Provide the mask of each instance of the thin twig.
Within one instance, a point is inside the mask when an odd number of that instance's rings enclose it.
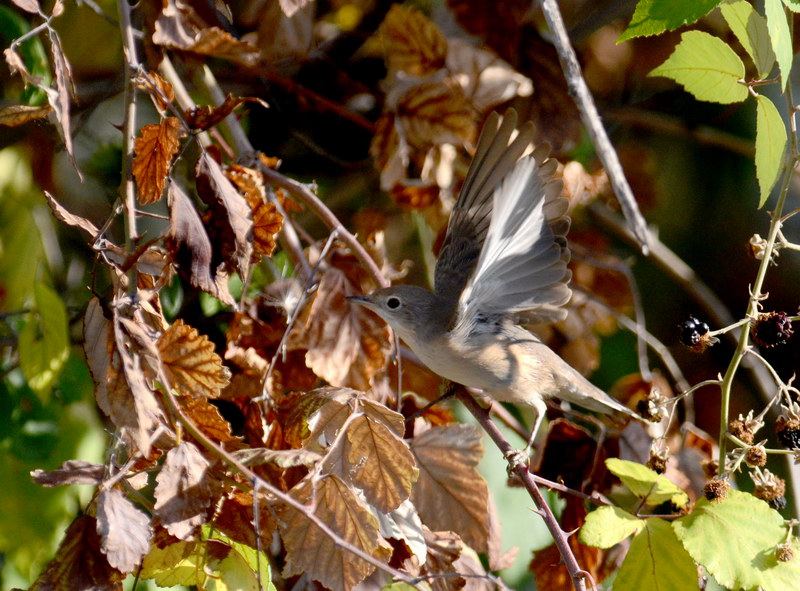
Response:
[[[645,255],[649,248],[649,236],[646,223],[636,203],[635,198],[626,178],[617,154],[610,141],[601,120],[590,91],[582,75],[578,60],[570,41],[556,0],[539,0],[547,23],[553,35],[553,39],[570,93],[573,97],[580,112],[582,120],[608,176],[626,219],[637,239],[640,248]]]
[[[523,485],[529,493],[552,536],[569,574],[576,591],[586,591],[587,572],[581,569],[573,552],[569,545],[566,533],[561,528],[553,513],[541,493],[533,476],[528,470],[527,466],[519,462],[509,462],[511,466],[519,477]],[[511,457],[516,451],[509,443],[491,419],[489,414],[462,386],[454,385],[457,390],[457,396],[467,408],[494,442],[506,458]]]
[[[139,68],[139,64],[131,21],[131,7],[126,0],[118,0],[118,9],[123,45],[123,69],[125,84],[125,114],[123,126],[123,167],[120,191],[122,198],[126,230],[126,252],[133,252],[138,239],[136,209],[136,195],[132,167],[136,129],[136,90],[134,82],[134,74]],[[135,293],[137,286],[135,265],[128,272],[128,290],[131,295]]]

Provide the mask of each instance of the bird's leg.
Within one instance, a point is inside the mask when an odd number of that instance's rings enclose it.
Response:
[[[534,415],[534,423],[526,447],[522,450],[513,450],[504,455],[509,463],[509,472],[512,472],[518,464],[530,465],[531,451],[534,445],[536,437],[540,428],[546,412],[546,405],[543,400],[537,399],[532,404]]]

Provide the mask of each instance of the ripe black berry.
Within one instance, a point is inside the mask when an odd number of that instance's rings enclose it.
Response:
[[[784,415],[780,415],[776,422],[776,433],[779,443],[784,447],[790,449],[800,449],[800,420]]]
[[[768,505],[773,509],[777,511],[781,511],[786,507],[787,503],[785,496],[781,496],[775,498],[768,501]]]
[[[709,328],[707,324],[693,316],[691,316],[679,326],[681,342],[691,350],[697,352],[703,352],[709,345],[713,344],[719,340],[714,337],[708,336]]]
[[[785,312],[770,312],[760,314],[751,330],[751,335],[755,343],[764,348],[769,348],[785,344],[792,335],[793,331],[791,321]]]

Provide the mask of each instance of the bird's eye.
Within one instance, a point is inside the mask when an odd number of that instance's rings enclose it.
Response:
[[[392,296],[393,297],[389,297],[386,301],[386,305],[390,310],[394,310],[398,309],[401,305],[401,302],[399,298]]]

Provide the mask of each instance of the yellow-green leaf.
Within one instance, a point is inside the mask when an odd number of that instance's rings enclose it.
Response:
[[[797,588],[797,583],[800,579],[800,561],[797,557],[789,562],[779,562],[776,557],[777,545],[785,541],[786,533],[783,517],[764,502],[747,493],[731,489],[724,501],[711,502],[704,499],[699,500],[690,514],[675,521],[672,526],[678,538],[694,560],[700,564],[724,587],[734,589],[754,589],[761,587],[765,591],[779,591]]]
[[[786,129],[780,114],[772,101],[764,95],[758,95],[756,106],[757,123],[755,156],[756,172],[760,190],[759,209],[764,205],[777,181],[783,163],[787,141]]]
[[[679,487],[663,476],[641,464],[616,458],[610,458],[605,462],[608,469],[616,476],[636,495],[646,500],[648,505],[657,505],[669,501],[680,507],[688,503],[688,496]]]
[[[37,280],[34,284],[34,311],[19,335],[19,351],[20,365],[30,387],[41,396],[47,395],[58,377],[69,355],[69,343],[66,308],[59,296],[51,289]]]
[[[638,591],[647,590],[670,591],[683,591],[697,588],[697,570],[692,559],[677,539],[669,523],[661,519],[647,519],[643,530],[634,537],[614,584],[614,591]]]
[[[778,63],[781,77],[781,88],[784,89],[790,73],[793,59],[793,51],[791,35],[783,5],[781,0],[765,0],[764,4],[766,20],[768,26],[769,38]]]
[[[745,0],[728,0],[720,5],[721,12],[731,30],[755,64],[758,76],[762,79],[767,78],[774,65],[776,57],[771,44],[766,18],[756,12],[752,5]]]
[[[608,548],[622,541],[631,535],[640,531],[645,524],[644,520],[640,519],[616,506],[602,506],[588,514],[582,527],[579,536],[581,543],[601,548]]]
[[[637,5],[633,16],[629,25],[619,38],[618,43],[631,38],[654,35],[675,29],[681,26],[695,22],[719,4],[720,0],[640,0]]]
[[[741,82],[745,72],[744,64],[732,48],[720,39],[702,31],[688,31],[682,34],[681,40],[670,57],[647,75],[652,76],[661,76],[673,79],[699,100],[726,104],[743,101],[748,95],[747,89]]]

